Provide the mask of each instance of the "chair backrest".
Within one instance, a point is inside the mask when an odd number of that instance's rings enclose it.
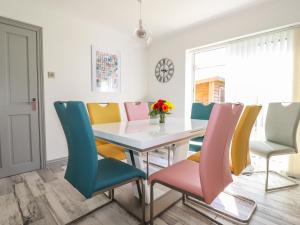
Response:
[[[119,105],[118,103],[87,103],[87,106],[90,117],[91,124],[111,123],[116,122],[120,122],[121,120]]]
[[[156,103],[154,102],[148,102],[148,108],[150,112],[152,109],[152,105]]]
[[[124,104],[127,116],[128,121],[137,120],[145,120],[149,118],[149,112],[148,103],[144,102],[125,102]]]
[[[193,103],[192,106],[191,119],[208,120],[209,120],[212,109],[214,105],[214,103],[207,104],[207,105],[200,103]]]
[[[300,103],[270,103],[268,109],[266,119],[265,130],[266,140],[279,144],[292,147],[297,153],[296,135],[299,122],[300,114]]]
[[[98,167],[97,151],[96,150],[95,140],[88,116],[85,107],[84,103],[80,102],[55,102],[54,105],[64,131],[67,140],[68,148],[68,160],[67,167],[65,175],[65,179],[69,181],[75,188],[87,198],[91,198],[93,191],[94,183],[96,179]]]
[[[228,184],[232,182],[232,178],[229,163],[229,147],[236,124],[243,108],[243,104],[233,104],[227,103],[225,104],[215,104],[214,106],[208,123],[202,148],[199,166],[200,178],[204,201],[209,204],[225,189]]]
[[[252,129],[254,125],[258,115],[262,107],[259,105],[248,105],[250,106],[246,106],[244,110],[236,128],[232,139],[231,148],[231,170],[233,174],[238,175],[250,164],[249,147],[249,141]]]

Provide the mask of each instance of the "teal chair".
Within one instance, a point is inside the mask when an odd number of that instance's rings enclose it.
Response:
[[[208,120],[210,120],[209,119],[214,103],[212,103],[205,105],[201,103],[193,103],[192,106],[191,119]],[[197,152],[201,150],[201,148],[204,138],[204,136],[200,136],[202,137],[196,137],[191,139],[189,146],[189,151]]]
[[[111,201],[95,209],[92,212],[106,205],[114,200],[114,188],[115,188],[134,181],[142,185],[141,199],[142,203],[142,216],[143,214],[142,224],[144,224],[145,219],[144,187],[143,180],[146,179],[146,174],[142,171],[121,161],[110,158],[105,158],[98,161],[95,140],[85,106],[82,102],[71,101],[69,102],[55,102],[54,105],[64,131],[67,141],[69,154],[67,167],[65,175],[65,179],[83,195],[87,198],[91,198],[95,192],[96,193],[110,191]],[[91,212],[86,214],[69,222],[68,224],[74,223]]]

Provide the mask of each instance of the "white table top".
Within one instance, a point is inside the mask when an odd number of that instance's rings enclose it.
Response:
[[[204,135],[207,125],[207,120],[193,120],[189,119],[166,117],[166,124],[159,124],[157,119],[146,120],[130,121],[124,121],[117,123],[111,123],[95,125],[93,127],[94,136],[108,141],[128,148],[134,150],[141,151],[145,151],[161,146],[198,136]]]

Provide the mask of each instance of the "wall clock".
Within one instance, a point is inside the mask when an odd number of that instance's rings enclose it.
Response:
[[[158,81],[164,83],[166,83],[171,80],[172,77],[174,73],[174,64],[171,59],[166,58],[160,59],[156,66],[155,71],[155,76]]]

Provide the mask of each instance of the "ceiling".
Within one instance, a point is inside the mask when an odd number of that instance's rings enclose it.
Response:
[[[220,16],[225,15],[231,12],[240,10],[251,6],[263,3],[270,0],[143,0],[142,11],[143,9],[143,19],[145,28],[150,31],[153,37],[158,37],[208,20]],[[69,12],[77,16],[98,21],[103,24],[127,33],[132,33],[138,22],[139,11],[139,6],[137,0],[55,0],[51,0],[51,4],[56,4],[57,7],[65,12]]]

